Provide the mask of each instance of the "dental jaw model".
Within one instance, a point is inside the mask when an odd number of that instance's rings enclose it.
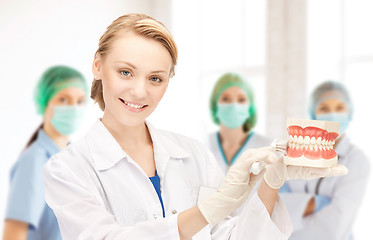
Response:
[[[339,124],[338,122],[297,119],[288,118],[287,127],[289,138],[288,142],[281,140],[274,140],[271,145],[272,149],[277,152],[284,155],[284,162],[286,165],[290,165],[312,167],[319,167],[319,168],[336,166],[338,159],[337,155],[333,148],[336,139],[339,135]],[[253,174],[258,175],[267,165],[265,162],[255,162],[250,170]]]
[[[315,167],[331,167],[337,165],[338,157],[333,148],[335,141],[339,134],[339,122],[322,121],[301,119],[294,119],[290,118],[287,122],[287,127],[289,138],[288,147],[284,159],[284,163],[288,165]]]

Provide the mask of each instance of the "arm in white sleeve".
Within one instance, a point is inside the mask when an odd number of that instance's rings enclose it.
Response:
[[[95,240],[104,239],[110,240],[119,239],[179,239],[177,220],[177,214],[158,220],[142,222],[128,227],[124,227],[117,224],[112,214],[108,212],[92,191],[89,191],[79,179],[64,162],[54,158],[53,156],[43,168],[43,174],[44,180],[46,201],[53,210],[57,218],[63,239]]]
[[[286,208],[280,198],[277,199],[275,207],[271,217],[269,214],[256,192],[255,192],[244,208],[240,215],[226,220],[221,224],[217,225],[213,230],[212,239],[217,240],[229,239],[234,240],[248,239],[259,240],[287,240],[292,232],[292,224]]]
[[[350,160],[351,164],[347,166],[350,170],[349,174],[340,178],[338,182],[332,197],[331,203],[318,212],[308,216],[303,219],[303,224],[306,232],[307,231],[321,234],[316,238],[321,240],[325,239],[326,240],[347,239],[351,233],[354,221],[359,208],[362,202],[368,181],[370,169],[369,163],[363,154],[359,154],[351,160],[359,160],[359,165]]]
[[[292,225],[286,208],[280,198],[278,198],[271,217],[256,192],[254,192],[251,198],[246,202],[240,215],[233,217],[229,216],[227,217],[217,225],[212,228],[211,233],[213,240],[225,240],[229,239],[234,240],[246,239],[261,240],[277,240],[288,239],[292,231]],[[218,186],[224,177],[221,172],[219,167],[213,155],[209,153],[206,170],[207,181],[209,186]]]

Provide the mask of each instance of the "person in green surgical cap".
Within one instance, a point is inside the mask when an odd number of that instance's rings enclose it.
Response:
[[[57,221],[53,211],[49,208],[44,199],[43,183],[42,176],[42,166],[52,156],[67,146],[69,139],[69,135],[75,132],[78,128],[83,116],[87,97],[88,87],[84,78],[81,73],[74,69],[66,66],[55,66],[46,70],[40,79],[35,92],[35,100],[38,113],[42,115],[43,119],[42,123],[30,139],[11,171],[10,188],[6,212],[3,239],[5,240],[46,239],[53,240],[62,239],[60,233]]]
[[[209,145],[210,149],[214,155],[223,171],[227,172],[229,168],[235,161],[246,149],[253,148],[259,148],[271,145],[271,139],[265,137],[253,131],[257,120],[257,112],[255,104],[253,90],[243,77],[235,73],[226,73],[218,79],[213,89],[210,99],[210,110],[212,118],[215,124],[219,125],[219,131],[209,135]]]

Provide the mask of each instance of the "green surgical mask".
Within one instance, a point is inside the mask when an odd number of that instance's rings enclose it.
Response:
[[[242,126],[246,120],[250,117],[249,114],[249,105],[247,104],[242,104],[234,103],[232,104],[218,104],[217,112],[217,116],[221,124],[222,124],[228,128],[234,129]]]
[[[83,115],[85,111],[85,107],[81,106],[74,105],[72,106],[57,106],[53,108],[54,112],[51,122],[53,126],[60,134],[65,135],[69,135],[75,132],[79,127],[83,118]]]

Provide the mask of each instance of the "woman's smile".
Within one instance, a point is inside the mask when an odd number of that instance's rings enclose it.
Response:
[[[141,104],[127,101],[121,98],[118,99],[124,104],[125,108],[133,112],[141,112],[149,106],[145,104]]]

